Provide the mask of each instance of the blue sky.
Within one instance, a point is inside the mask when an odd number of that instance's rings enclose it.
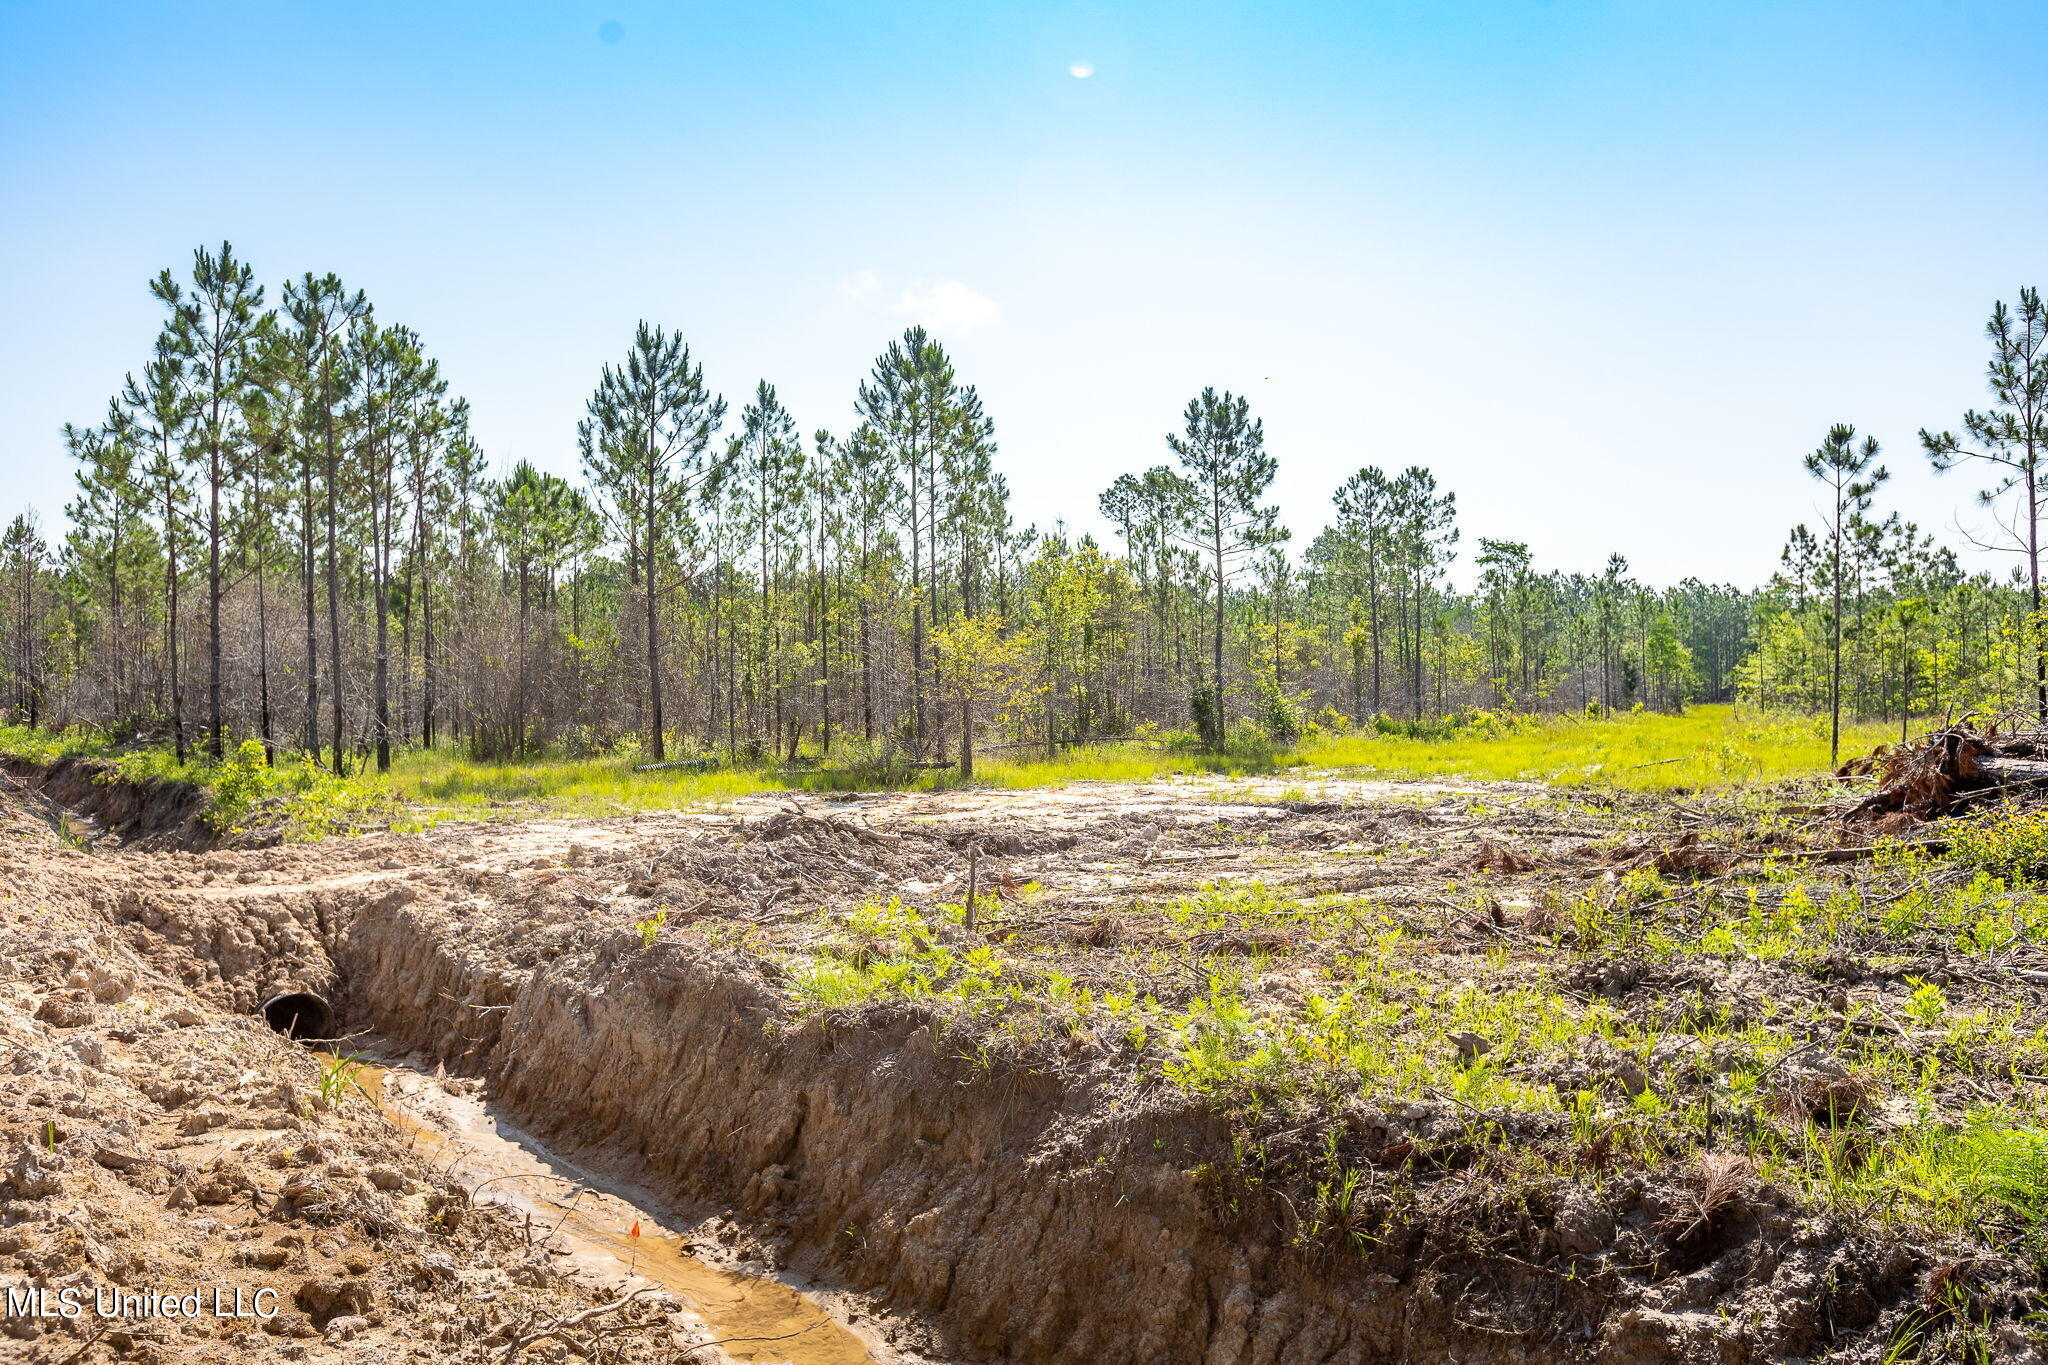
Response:
[[[1618,549],[1650,577],[1760,580],[1815,499],[1797,461],[1838,420],[1878,435],[1895,473],[1883,503],[1946,535],[1973,521],[1966,475],[1929,475],[1913,434],[1982,401],[1982,322],[1993,300],[2048,278],[2048,6],[2040,3],[1684,3],[1620,0],[1045,4],[869,3],[87,3],[0,3],[0,355],[0,516],[29,503],[54,522],[72,486],[58,428],[96,418],[158,323],[146,278],[225,235],[270,280],[332,268],[438,354],[494,460],[574,470],[574,424],[601,364],[621,353],[641,316],[681,329],[734,406],[762,376],[776,383],[804,429],[848,427],[856,382],[889,336],[920,319],[946,339],[993,414],[1021,520],[1095,527],[1094,496],[1116,473],[1168,459],[1162,436],[1203,384],[1247,392],[1282,466],[1275,493],[1304,544],[1338,482],[1362,464],[1426,463],[1459,495],[1468,562],[1479,535],[1527,540],[1543,564],[1591,570]]]

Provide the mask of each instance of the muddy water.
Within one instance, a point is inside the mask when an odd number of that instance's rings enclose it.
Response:
[[[650,1286],[665,1291],[696,1317],[725,1359],[750,1365],[875,1365],[896,1359],[837,1321],[819,1303],[780,1280],[731,1270],[691,1253],[685,1240],[626,1193],[549,1152],[545,1146],[491,1114],[486,1106],[401,1063],[362,1066],[355,1085],[482,1203],[497,1203],[526,1218],[535,1239],[567,1250],[562,1259],[572,1269],[619,1291]]]

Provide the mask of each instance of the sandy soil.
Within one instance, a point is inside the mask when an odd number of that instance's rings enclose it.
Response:
[[[532,1358],[559,1360],[601,1349],[606,1360],[786,1361],[807,1365],[899,1360],[761,1265],[743,1228],[715,1227],[696,1245],[661,1222],[655,1195],[602,1182],[490,1114],[472,1081],[394,1063],[362,1066],[273,1034],[249,1011],[276,989],[332,984],[319,937],[326,908],[371,894],[446,856],[515,866],[566,851],[570,835],[599,848],[621,834],[540,822],[491,831],[460,828],[429,842],[377,839],[249,854],[131,850],[15,779],[0,791],[0,1106],[0,1292],[44,1289],[46,1314],[0,1313],[0,1358],[43,1362],[502,1359],[519,1339]],[[94,1297],[148,1291],[201,1294],[199,1318],[160,1316],[153,1305]],[[340,1041],[346,1057],[365,1057],[375,1038]]]

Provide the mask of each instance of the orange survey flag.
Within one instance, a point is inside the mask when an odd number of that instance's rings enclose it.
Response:
[[[640,1222],[636,1220],[629,1232],[630,1236],[636,1237],[640,1236]]]

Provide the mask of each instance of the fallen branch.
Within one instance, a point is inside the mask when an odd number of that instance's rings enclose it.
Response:
[[[557,1337],[569,1342],[568,1332],[595,1318],[627,1308],[644,1296],[658,1291],[656,1286],[643,1286],[614,1301],[553,1319],[533,1329],[516,1333],[500,1355],[500,1361],[509,1361],[529,1346]]]

